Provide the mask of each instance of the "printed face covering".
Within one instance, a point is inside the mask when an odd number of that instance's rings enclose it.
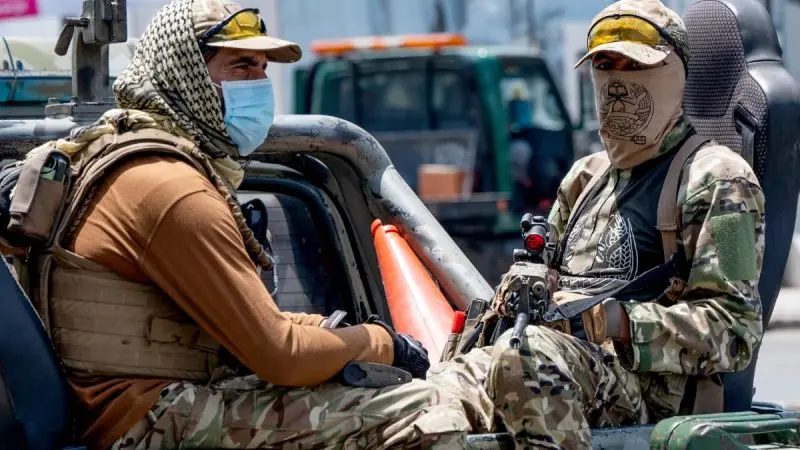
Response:
[[[685,74],[683,64],[673,51],[665,60],[665,65],[642,70],[622,71],[591,69],[595,92],[597,113],[600,124],[599,134],[613,166],[625,170],[633,167],[657,156],[663,151],[661,147],[664,138],[683,114],[682,101],[685,84]]]

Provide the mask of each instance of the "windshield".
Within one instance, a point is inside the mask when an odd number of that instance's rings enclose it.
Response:
[[[426,111],[427,107],[425,72],[421,71],[399,71],[383,73],[366,74],[359,77],[359,96],[357,100],[361,105],[362,122],[366,130],[381,131],[408,130],[428,129],[428,124]]]
[[[464,75],[461,71],[435,68],[427,70],[423,67],[398,70],[379,66],[373,71],[361,71],[357,77],[357,95],[354,95],[354,84],[351,76],[344,74],[326,77],[320,113],[340,117],[358,124],[370,132],[390,132],[463,129],[474,127],[479,119],[477,100],[469,92]]]
[[[502,66],[501,93],[505,108],[512,130],[518,130],[528,128],[535,128],[553,131],[562,131],[567,127],[567,123],[562,106],[559,101],[559,96],[551,80],[547,77],[543,63],[505,61]]]
[[[357,124],[375,136],[387,152],[396,168],[413,190],[418,188],[418,172],[423,164],[457,166],[465,172],[464,191],[472,189],[472,174],[476,165],[480,112],[477,94],[469,91],[466,71],[450,66],[442,67],[441,61],[435,60],[429,66],[422,61],[406,61],[401,64],[393,61],[379,61],[361,62],[354,81],[351,73],[343,71],[326,76],[321,94],[320,113],[339,117]]]

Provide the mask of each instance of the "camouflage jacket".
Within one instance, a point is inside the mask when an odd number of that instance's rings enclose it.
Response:
[[[757,178],[748,163],[727,147],[709,141],[683,167],[677,201],[681,227],[677,237],[690,271],[686,283],[670,296],[673,300],[667,305],[648,301],[624,303],[630,319],[632,341],[629,347],[616,342],[612,349],[627,369],[639,375],[645,400],[656,418],[676,414],[689,376],[705,377],[717,373],[743,370],[749,363],[763,334],[760,301],[757,290],[764,248],[764,197]],[[593,295],[609,289],[664,261],[661,240],[655,221],[658,199],[669,162],[679,147],[694,131],[689,122],[684,119],[666,136],[661,155],[643,171],[638,167],[625,171],[612,168],[606,184],[575,220],[569,236],[564,236],[573,207],[581,191],[598,169],[598,162],[607,157],[604,151],[577,160],[562,182],[549,218],[560,239],[568,239],[559,267],[559,289]],[[639,195],[638,204],[626,205],[622,200]]]

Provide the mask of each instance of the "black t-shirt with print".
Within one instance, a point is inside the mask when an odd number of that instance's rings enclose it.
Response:
[[[681,145],[677,145],[672,151],[644,163],[632,169],[627,184],[620,189],[618,184],[613,192],[617,200],[611,208],[612,212],[604,229],[592,231],[601,233],[590,269],[581,273],[571,273],[563,261],[567,261],[573,253],[581,251],[582,242],[578,242],[582,222],[600,199],[602,187],[598,186],[594,196],[586,201],[574,221],[574,226],[567,230],[564,256],[560,265],[562,289],[593,295],[607,292],[663,263],[664,257],[661,234],[656,226],[659,199],[669,166]],[[653,286],[653,292],[643,294],[647,296],[663,291],[664,286]],[[601,185],[607,184],[607,175],[605,182],[601,181]]]

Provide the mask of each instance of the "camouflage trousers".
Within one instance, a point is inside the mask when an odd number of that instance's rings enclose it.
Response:
[[[547,328],[530,326],[521,350],[510,349],[508,332],[494,346],[481,348],[432,367],[426,380],[416,380],[404,385],[375,389],[349,387],[330,382],[311,388],[283,388],[263,383],[253,376],[228,379],[207,387],[180,381],[166,388],[148,416],[115,443],[111,450],[197,448],[318,448],[322,449],[381,448],[466,448],[465,435],[494,432],[497,419],[514,436],[519,448],[590,448],[590,427],[638,423],[645,421],[645,411],[636,377],[623,369],[614,355],[597,346]]]

